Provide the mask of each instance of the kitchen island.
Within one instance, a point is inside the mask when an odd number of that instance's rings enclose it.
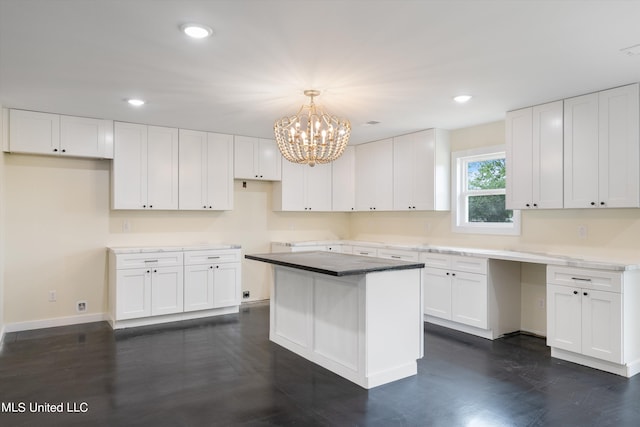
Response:
[[[423,357],[422,274],[423,263],[364,257],[355,255],[326,252],[301,252],[245,255],[245,258],[274,264],[270,306],[270,340],[307,359],[367,389],[417,374],[417,359]]]

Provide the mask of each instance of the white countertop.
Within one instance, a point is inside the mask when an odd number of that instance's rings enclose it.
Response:
[[[138,247],[110,247],[107,249],[116,254],[139,253],[158,252],[167,252],[190,251],[218,250],[233,249],[240,249],[241,245],[231,244],[204,244],[200,245],[176,246],[160,246]]]
[[[273,243],[284,246],[299,247],[325,245],[359,245],[377,248],[396,249],[415,251],[479,257],[521,262],[595,269],[619,271],[640,269],[640,254],[637,259],[627,260],[611,259],[605,258],[599,259],[552,254],[539,253],[522,251],[441,246],[425,244],[410,245],[398,244],[390,244],[379,242],[356,241],[346,240],[336,240],[332,241],[273,242]]]

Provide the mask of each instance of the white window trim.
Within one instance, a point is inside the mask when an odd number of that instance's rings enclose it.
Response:
[[[513,222],[509,223],[469,223],[466,219],[464,209],[459,209],[463,196],[462,191],[465,186],[465,181],[466,176],[462,170],[461,165],[465,158],[472,157],[478,157],[480,161],[483,156],[491,158],[499,153],[505,153],[505,145],[492,146],[455,152],[452,153],[451,164],[452,177],[451,184],[451,192],[452,196],[451,205],[452,232],[460,233],[502,235],[521,235],[521,216],[519,210],[513,210]],[[491,190],[487,190],[485,194],[492,194]]]

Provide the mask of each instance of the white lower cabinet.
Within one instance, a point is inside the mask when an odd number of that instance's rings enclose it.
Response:
[[[486,338],[495,339],[507,333],[520,330],[520,263],[466,256],[430,253],[421,253],[420,260],[426,264],[423,275],[424,291],[424,312],[426,321],[462,331]]]
[[[239,312],[241,282],[240,249],[182,250],[152,252],[147,249],[122,249],[114,248],[109,251],[109,312],[111,325],[115,329]]]
[[[195,251],[185,253],[185,265],[184,312],[240,305],[241,296],[240,250],[230,250],[228,251]]]
[[[637,308],[640,301],[639,280],[640,274],[636,271],[608,271],[569,267],[547,266],[547,344],[552,348],[552,356],[604,370],[628,377],[640,372],[640,338],[638,330],[640,319]]]

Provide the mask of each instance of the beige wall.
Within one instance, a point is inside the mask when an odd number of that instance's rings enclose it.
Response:
[[[244,253],[269,252],[271,240],[341,239],[348,237],[348,214],[314,213],[284,213],[271,211],[271,183],[248,181],[246,190],[240,181],[235,181],[235,210],[228,212],[143,211],[111,211],[109,207],[110,191],[110,161],[71,159],[13,154],[4,154],[4,172],[6,216],[5,292],[4,319],[6,324],[75,316],[76,301],[87,300],[89,315],[107,312],[107,246],[185,245],[207,243],[235,243],[241,245]],[[252,300],[267,299],[270,280],[269,269],[265,264],[243,260],[243,290],[250,290]],[[57,291],[57,302],[47,302],[50,289]],[[129,223],[130,232],[122,231],[125,219]]]

